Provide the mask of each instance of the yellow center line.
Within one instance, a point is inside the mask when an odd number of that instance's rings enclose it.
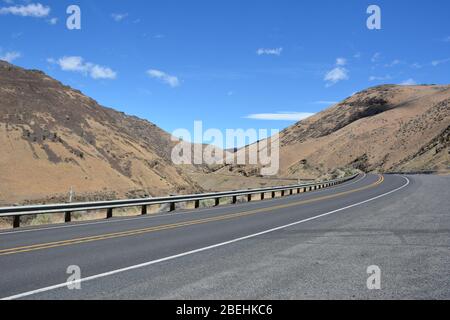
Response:
[[[384,177],[380,175],[378,181],[370,185],[352,190],[347,191],[331,195],[314,198],[313,199],[303,200],[286,204],[273,206],[230,214],[184,222],[164,225],[132,230],[93,236],[72,239],[38,244],[0,250],[0,256],[52,248],[84,243],[109,239],[137,235],[147,233],[184,227],[189,226],[196,225],[242,217],[264,212],[268,213],[274,210],[292,207],[324,200],[331,199],[372,188],[384,182]]]

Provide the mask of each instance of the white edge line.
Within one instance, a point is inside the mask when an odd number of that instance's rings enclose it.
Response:
[[[161,218],[179,215],[184,214],[190,214],[201,213],[206,212],[212,210],[217,210],[223,208],[223,207],[210,207],[200,208],[200,210],[192,210],[180,212],[170,213],[158,213],[153,215],[130,217],[116,217],[119,219],[113,220],[109,220],[77,223],[68,225],[55,226],[51,227],[45,227],[23,230],[12,231],[8,231],[0,232],[0,237],[10,235],[24,233],[52,230],[58,229],[79,227],[111,223],[115,223],[132,221],[144,219],[152,219]],[[361,181],[367,176],[366,172],[362,177],[350,183],[335,186],[332,190],[343,187],[351,185]],[[315,194],[317,194],[324,191],[331,190],[331,188],[317,190]],[[267,199],[269,201],[273,199]]]
[[[65,287],[72,285],[105,277],[128,271],[145,267],[159,263],[172,260],[197,253],[224,246],[273,232],[314,220],[342,211],[379,199],[388,195],[396,192],[406,187],[410,184],[410,180],[406,177],[402,176],[407,182],[402,186],[391,191],[370,199],[351,205],[309,218],[285,225],[264,231],[235,239],[209,246],[171,256],[135,265],[124,268],[111,271],[80,279],[75,281],[63,283],[39,289],[26,292],[1,299],[0,300],[14,300],[41,293]]]

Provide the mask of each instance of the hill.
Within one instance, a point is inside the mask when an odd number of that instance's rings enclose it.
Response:
[[[65,200],[71,187],[80,199],[103,199],[149,195],[166,195],[172,193],[194,192],[203,190],[185,174],[182,169],[174,166],[169,158],[173,144],[170,135],[150,122],[101,106],[97,102],[78,91],[62,84],[39,71],[22,69],[0,60],[0,142],[2,149],[0,156],[0,203],[22,202],[34,199],[53,201]]]
[[[290,176],[315,177],[332,171],[338,168],[354,168],[369,172],[375,172],[449,170],[450,92],[450,85],[429,85],[411,86],[383,85],[362,91],[327,109],[282,131],[280,137],[281,173]]]

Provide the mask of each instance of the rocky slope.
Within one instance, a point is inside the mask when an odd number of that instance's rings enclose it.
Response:
[[[80,199],[104,199],[148,195],[166,195],[172,193],[194,192],[202,190],[181,169],[174,166],[170,160],[170,155],[173,144],[170,135],[151,123],[101,106],[95,101],[49,77],[40,71],[30,71],[0,61],[0,142],[2,149],[0,156],[0,204],[19,202],[50,197],[50,201],[65,200],[71,187]]]
[[[259,168],[255,166],[175,166],[170,158],[174,143],[170,135],[150,122],[101,106],[94,100],[38,71],[26,70],[0,61],[0,143],[2,147],[0,154],[0,206],[16,203],[67,201],[69,190],[75,191],[74,201],[146,196],[267,186],[292,183],[293,179],[310,179],[348,172],[353,169],[368,171],[413,171],[434,170],[449,171],[450,105],[450,86],[400,86],[388,85],[371,88],[358,93],[338,104],[282,131],[280,137],[280,173],[276,178],[259,177]],[[246,152],[246,147],[236,152]]]
[[[432,85],[410,86],[383,85],[362,91],[334,106],[286,129],[280,134],[281,173],[290,176],[318,176],[338,168],[355,168],[367,171],[387,172],[392,171],[408,171],[449,170],[450,163],[449,158],[450,102],[450,85]]]

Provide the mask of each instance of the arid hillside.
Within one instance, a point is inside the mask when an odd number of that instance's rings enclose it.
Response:
[[[369,171],[389,172],[396,171],[448,171],[450,164],[449,157],[450,107],[450,86],[429,85],[409,86],[383,85],[362,91],[334,106],[284,130],[280,136],[281,174],[289,176],[316,177],[339,168],[353,168]]]
[[[95,198],[102,199],[148,195],[166,195],[172,193],[195,192],[202,189],[178,168],[174,166],[170,160],[171,149],[173,145],[169,134],[149,122],[100,106],[97,102],[49,77],[40,71],[30,71],[0,61],[0,142],[2,149],[0,156],[0,204],[22,203],[29,200],[38,200],[61,201],[66,199],[70,189],[74,190],[76,197],[84,199]]]
[[[305,180],[340,175],[352,170],[377,171],[419,171],[428,170],[449,171],[450,103],[450,86],[403,86],[385,85],[363,91],[330,108],[284,130],[280,136],[280,171],[277,177],[261,177],[257,166],[195,166],[189,165],[177,166],[170,160],[174,143],[169,134],[150,122],[101,106],[94,100],[38,71],[22,69],[0,60],[0,141],[2,148],[0,155],[0,205],[35,202],[54,202],[67,201],[70,189],[74,192],[74,201],[163,195],[246,188],[285,184],[289,184],[298,179]]]

